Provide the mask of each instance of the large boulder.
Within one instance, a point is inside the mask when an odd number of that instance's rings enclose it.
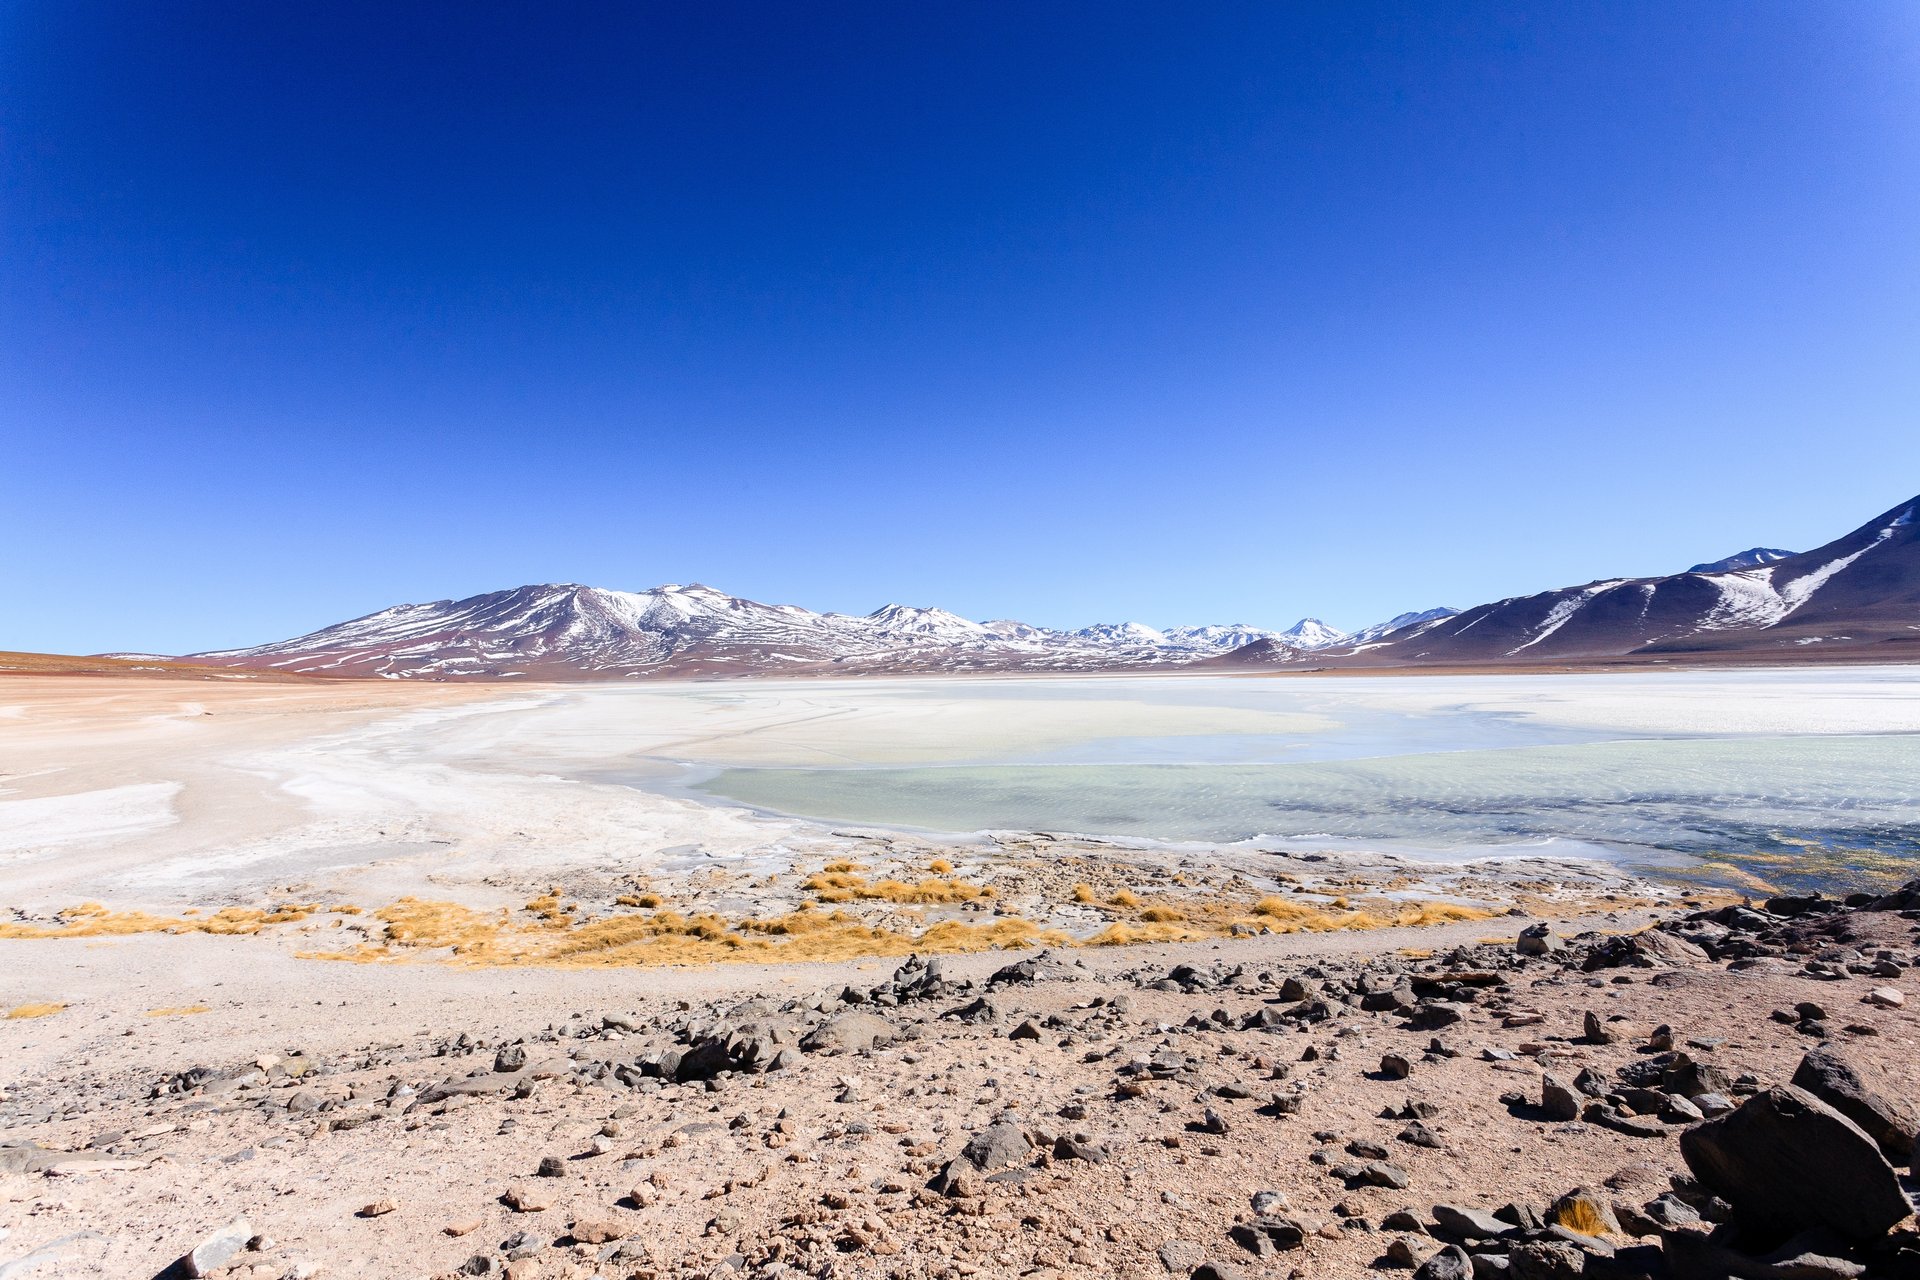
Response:
[[[973,1135],[965,1145],[959,1156],[947,1162],[929,1185],[937,1192],[950,1196],[965,1194],[971,1175],[992,1175],[1012,1170],[1028,1161],[1032,1154],[1032,1144],[1020,1124],[1010,1115],[1005,1115]]]
[[[1880,912],[1920,909],[1920,878],[1907,882],[1894,892],[1879,898],[1863,909]]]
[[[1886,1093],[1870,1085],[1860,1069],[1832,1046],[1821,1046],[1805,1054],[1792,1078],[1792,1084],[1812,1094],[1854,1122],[1875,1141],[1892,1162],[1911,1162],[1920,1130],[1920,1110],[1905,1098]]]
[[[891,1023],[876,1015],[859,1012],[849,1012],[838,1016],[809,1032],[800,1042],[800,1048],[805,1052],[835,1051],[845,1053],[861,1053],[889,1043],[897,1037],[897,1030]]]
[[[1014,1120],[1003,1117],[974,1135],[963,1148],[962,1154],[975,1169],[983,1173],[991,1173],[1024,1162],[1030,1154],[1031,1144],[1022,1127]]]
[[[204,1238],[191,1251],[181,1258],[175,1269],[189,1277],[207,1277],[227,1268],[245,1249],[255,1234],[247,1219],[242,1216]]]
[[[1515,949],[1519,955],[1540,957],[1566,950],[1566,943],[1555,934],[1549,924],[1542,922],[1527,927],[1520,932],[1516,940]]]
[[[1044,982],[1076,980],[1086,975],[1085,966],[1079,962],[1063,960],[1050,950],[1044,950],[1036,955],[1010,964],[996,971],[986,982],[990,989],[1008,985],[1028,985]]]
[[[1651,928],[1636,934],[1620,935],[1601,939],[1590,947],[1582,962],[1583,970],[1590,972],[1603,968],[1630,966],[1645,968],[1682,967],[1705,962],[1708,957],[1702,948],[1674,934],[1658,928]]]
[[[1731,1114],[1687,1129],[1681,1136],[1682,1154],[1697,1180],[1732,1204],[1737,1214],[1781,1224],[1826,1227],[1845,1238],[1858,1241],[1876,1240],[1912,1211],[1893,1170],[1872,1138],[1845,1116],[1805,1090],[1789,1085],[1757,1093]]]

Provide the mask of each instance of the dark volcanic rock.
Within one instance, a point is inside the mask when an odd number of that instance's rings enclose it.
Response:
[[[1019,1124],[1003,1118],[975,1134],[964,1147],[962,1154],[977,1170],[986,1173],[1009,1167],[1026,1160],[1031,1150],[1031,1144]]]
[[[1542,1077],[1541,1109],[1549,1120],[1561,1122],[1569,1122],[1579,1119],[1581,1108],[1580,1100],[1566,1084],[1549,1073]]]
[[[1775,1222],[1829,1228],[1846,1239],[1875,1240],[1912,1212],[1895,1174],[1873,1140],[1850,1120],[1805,1090],[1783,1085],[1755,1095],[1733,1113],[1684,1131],[1680,1144],[1686,1163],[1701,1183],[1731,1202],[1737,1213]]]
[[[1793,1075],[1792,1084],[1814,1095],[1851,1120],[1876,1141],[1891,1161],[1911,1161],[1920,1124],[1920,1112],[1906,1099],[1885,1094],[1867,1084],[1860,1072],[1833,1046],[1823,1046],[1806,1053]]]
[[[1432,1211],[1435,1222],[1441,1230],[1469,1241],[1496,1239],[1506,1234],[1513,1227],[1492,1214],[1478,1210],[1446,1204],[1436,1204]]]
[[[1473,1264],[1467,1253],[1457,1246],[1449,1245],[1428,1259],[1413,1273],[1415,1280],[1466,1280],[1474,1274]]]

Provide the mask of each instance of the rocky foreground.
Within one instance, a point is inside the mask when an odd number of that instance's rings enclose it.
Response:
[[[1221,942],[1213,963],[1142,963],[1143,951],[911,960],[877,984],[696,1003],[636,997],[631,1009],[568,1013],[507,1036],[423,1030],[416,1038],[329,1056],[280,1045],[250,1061],[184,1061],[162,1080],[86,1061],[59,1078],[11,1080],[0,1104],[0,1275],[558,1277],[1354,1276],[1400,1268],[1417,1277],[1920,1277],[1910,1192],[1919,1101],[1919,880],[1884,898],[1784,898],[1665,918],[1644,931],[1562,934],[1546,923],[1429,952],[1287,954],[1268,938]]]

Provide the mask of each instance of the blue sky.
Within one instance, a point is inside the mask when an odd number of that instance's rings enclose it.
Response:
[[[1920,14],[1909,3],[1291,4],[160,5],[14,2],[0,8],[0,538],[0,649],[181,651],[275,639],[388,605],[552,579],[630,588],[696,580],[759,599],[862,612],[894,599],[1056,626],[1104,620],[1368,623],[1401,610],[1682,567],[1753,544],[1807,548],[1920,491]]]

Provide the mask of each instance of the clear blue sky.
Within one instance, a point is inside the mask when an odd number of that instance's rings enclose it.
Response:
[[[1671,571],[1757,543],[1803,549],[1920,490],[1920,8],[1910,3],[1178,4],[131,4],[8,0],[0,15],[0,649],[180,651],[274,639],[392,604],[554,579],[630,588],[697,580],[754,598],[857,612],[894,599],[1058,626],[1108,620],[1368,623],[1406,608],[1475,602],[1605,576]]]

